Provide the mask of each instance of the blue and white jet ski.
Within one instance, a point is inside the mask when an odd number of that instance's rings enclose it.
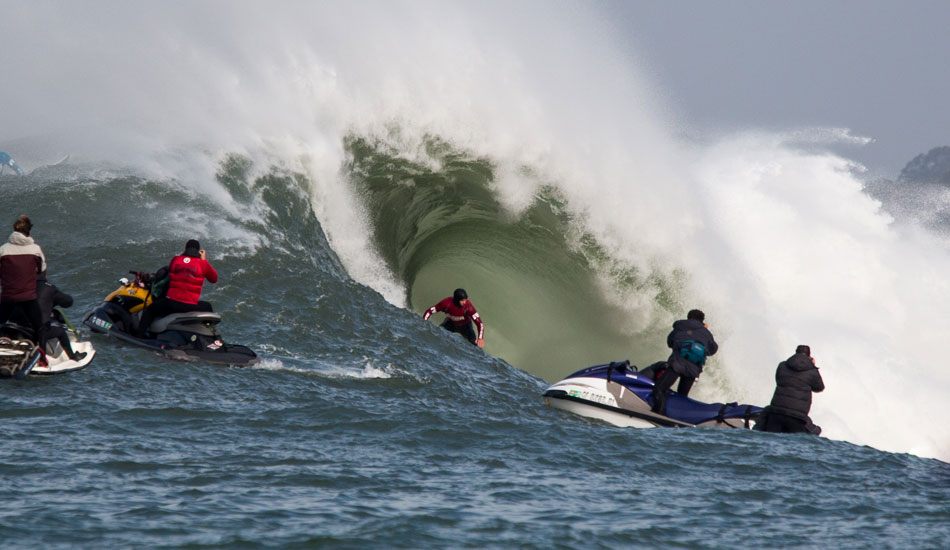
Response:
[[[654,380],[653,375],[664,363],[658,363],[640,371],[627,360],[588,367],[574,373],[547,388],[543,395],[547,405],[588,417],[602,420],[619,427],[690,427],[751,428],[762,407],[735,403],[705,403],[671,392],[666,401],[667,415],[660,415],[651,411]]]

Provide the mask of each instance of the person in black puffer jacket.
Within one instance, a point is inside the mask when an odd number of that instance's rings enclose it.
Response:
[[[659,414],[666,415],[666,401],[667,393],[677,379],[680,379],[676,392],[686,397],[694,382],[700,375],[707,356],[715,355],[719,347],[705,323],[705,315],[701,310],[693,309],[688,312],[687,319],[676,321],[667,339],[667,344],[672,350],[666,369],[662,371],[655,383],[652,393],[653,402],[652,411]],[[684,351],[687,348],[695,348],[695,355]]]
[[[821,428],[813,424],[808,414],[812,403],[812,393],[822,392],[825,388],[821,375],[810,354],[810,348],[806,345],[799,345],[794,355],[779,364],[776,371],[776,387],[770,404],[763,412],[755,427],[755,430],[780,433],[805,433],[820,434]]]

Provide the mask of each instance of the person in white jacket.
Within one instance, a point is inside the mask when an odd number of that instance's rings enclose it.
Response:
[[[19,309],[28,320],[33,331],[35,343],[41,347],[45,345],[42,314],[37,298],[36,280],[38,275],[46,270],[45,256],[31,235],[32,224],[29,216],[21,215],[14,223],[14,230],[7,243],[0,246],[0,323],[7,322],[14,310]]]

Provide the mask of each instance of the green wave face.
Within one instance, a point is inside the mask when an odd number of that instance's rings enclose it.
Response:
[[[460,287],[465,288],[486,324],[486,351],[522,369],[551,381],[590,364],[628,358],[642,365],[665,357],[666,324],[634,332],[629,321],[631,312],[605,296],[649,292],[655,307],[676,308],[673,290],[675,277],[639,274],[635,270],[618,267],[592,237],[581,232],[555,189],[542,186],[530,207],[515,216],[504,209],[493,189],[494,168],[490,160],[474,157],[431,138],[426,144],[426,154],[437,162],[423,162],[407,159],[386,145],[358,137],[348,141],[349,175],[362,198],[379,255],[406,285],[409,308],[419,313]]]

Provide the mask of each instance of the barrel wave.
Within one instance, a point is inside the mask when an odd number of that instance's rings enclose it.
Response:
[[[828,385],[814,407],[827,436],[933,456],[946,456],[950,427],[882,430],[881,426],[918,425],[918,418],[938,418],[950,380],[941,368],[924,366],[925,388],[911,384],[907,372],[932,363],[928,352],[935,328],[950,291],[941,273],[950,261],[930,251],[944,249],[943,236],[866,193],[860,165],[828,150],[833,146],[860,147],[867,139],[836,128],[739,131],[687,140],[679,136],[684,124],[626,50],[620,52],[597,9],[539,14],[528,8],[492,18],[493,8],[444,7],[427,14],[395,5],[368,11],[357,6],[331,13],[320,7],[274,9],[265,14],[226,10],[176,19],[175,11],[116,9],[113,40],[129,48],[59,48],[57,57],[31,52],[28,38],[7,37],[13,70],[49,93],[6,87],[5,102],[22,106],[4,118],[11,140],[0,144],[28,168],[70,155],[100,168],[121,165],[145,182],[172,182],[187,198],[197,193],[225,211],[258,208],[221,189],[222,162],[231,157],[245,159],[248,187],[273,174],[292,174],[287,188],[307,200],[331,250],[351,281],[372,288],[393,305],[417,312],[460,286],[467,289],[487,324],[487,352],[548,381],[589,363],[628,358],[640,366],[664,357],[663,332],[690,307],[703,308],[722,347],[696,387],[697,397],[763,403],[772,394],[774,366],[801,343],[812,345]],[[96,10],[11,7],[17,18],[70,33],[102,26]],[[48,81],[93,56],[110,70],[84,73],[66,94]],[[496,38],[487,42],[465,30],[490,22]],[[165,47],[183,53],[172,64],[150,57]],[[271,44],[272,28],[280,28],[281,44],[259,49],[248,44]],[[385,320],[374,331],[394,330],[403,323]],[[532,46],[561,36],[542,51]]]
[[[581,365],[630,356],[634,349],[646,361],[650,350],[659,359],[666,332],[632,330],[629,314],[614,297],[634,291],[650,291],[663,306],[674,306],[672,284],[659,274],[640,275],[634,268],[607,274],[603,270],[609,256],[575,221],[555,188],[543,188],[521,212],[512,212],[500,203],[493,186],[495,168],[490,159],[477,158],[437,141],[428,143],[432,162],[423,164],[398,158],[398,152],[361,138],[349,141],[351,177],[365,204],[378,253],[405,286],[408,305],[419,313],[459,287],[465,287],[487,323],[486,351],[550,381]],[[604,292],[611,281],[617,287]]]
[[[949,537],[946,481],[950,428],[943,421],[950,373],[931,357],[950,305],[950,261],[943,191],[871,193],[861,166],[841,152],[867,141],[843,128],[801,128],[696,134],[608,24],[600,7],[577,4],[402,2],[344,5],[285,2],[269,6],[215,1],[191,5],[7,3],[8,17],[21,23],[0,35],[19,86],[0,86],[5,115],[0,144],[25,170],[0,176],[0,224],[27,212],[48,260],[50,281],[75,297],[71,321],[92,310],[129,270],[155,270],[197,238],[221,277],[202,294],[221,315],[225,341],[249,345],[263,360],[249,369],[181,363],[89,334],[98,352],[90,368],[71,374],[2,384],[1,496],[10,509],[0,535],[16,547],[343,547],[378,548],[644,546],[698,548],[771,544],[846,548],[881,547],[939,547]],[[810,345],[828,389],[815,396],[811,416],[825,430],[819,439],[741,430],[620,429],[546,407],[540,395],[550,382],[591,364],[627,359],[640,366],[665,358],[669,326],[692,308],[702,308],[720,346],[691,393],[701,400],[768,404],[776,366],[800,344]],[[478,349],[420,314],[459,286],[465,288],[486,324],[486,348]],[[38,44],[32,28],[63,38]]]

